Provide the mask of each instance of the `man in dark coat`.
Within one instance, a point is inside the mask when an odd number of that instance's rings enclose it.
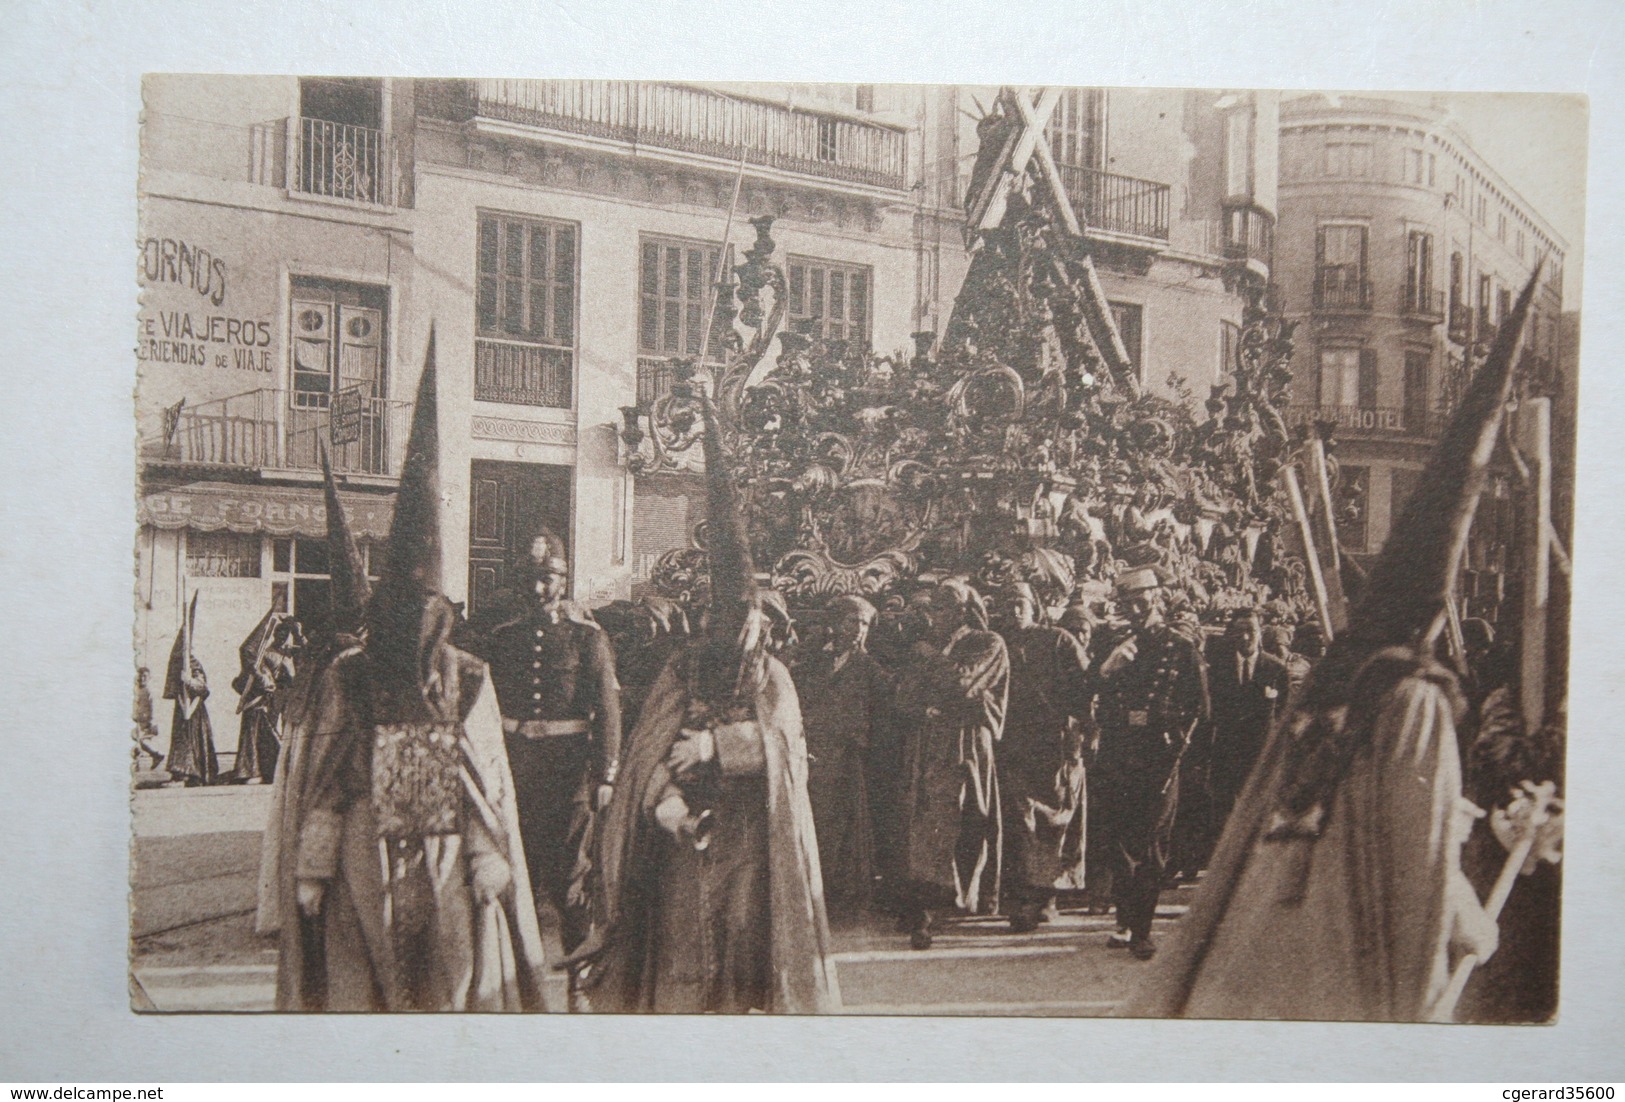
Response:
[[[1012,929],[1023,933],[1037,928],[1040,912],[1053,901],[1057,883],[1066,871],[1067,841],[1075,821],[1085,815],[1082,725],[1089,717],[1088,656],[1075,635],[1038,621],[1039,603],[1031,586],[1023,582],[1009,586],[1001,596],[996,620],[1010,655],[1010,700],[997,760],[1004,817],[1004,906]]]
[[[1126,570],[1117,581],[1117,599],[1129,628],[1101,665],[1099,716],[1102,732],[1095,768],[1101,772],[1101,821],[1113,866],[1113,889],[1118,928],[1108,944],[1131,949],[1137,959],[1150,960],[1156,949],[1149,934],[1168,857],[1179,792],[1179,762],[1197,726],[1210,714],[1205,666],[1197,638],[1181,625],[1165,623],[1157,600],[1162,581],[1154,566]]]
[[[1201,834],[1198,861],[1204,863],[1260,754],[1274,720],[1290,700],[1291,674],[1285,663],[1262,648],[1262,628],[1257,612],[1242,608],[1233,613],[1225,635],[1208,642],[1206,651],[1212,720],[1206,729],[1202,751],[1208,762],[1209,818]]]
[[[621,746],[620,703],[613,650],[603,629],[563,597],[569,568],[557,538],[547,533],[537,536],[519,568],[529,585],[525,613],[493,628],[483,649],[497,693],[520,810],[520,827],[533,886],[544,891],[559,913],[566,952],[574,949],[585,935],[587,918],[582,900],[569,898],[571,881],[592,812],[606,805],[615,782]]]
[[[884,736],[890,706],[891,678],[866,649],[866,639],[877,612],[865,598],[848,595],[836,599],[828,608],[835,616],[830,643],[805,655],[792,671],[799,699],[814,703],[803,713],[804,731],[809,761],[808,792],[814,817],[825,895],[831,917],[851,917],[869,901],[874,873],[874,839],[865,769],[866,754],[875,738]]]

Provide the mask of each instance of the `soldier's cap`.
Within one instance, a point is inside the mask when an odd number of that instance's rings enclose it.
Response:
[[[569,563],[562,544],[558,537],[549,532],[542,532],[535,536],[525,554],[521,556],[517,567],[519,573],[528,579],[544,574],[567,575],[569,571]]]
[[[1143,566],[1127,570],[1120,574],[1116,581],[1116,590],[1119,595],[1123,595],[1161,588],[1163,581],[1155,567]]]

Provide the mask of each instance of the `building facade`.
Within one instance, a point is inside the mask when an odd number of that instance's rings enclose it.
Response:
[[[366,553],[387,534],[415,388],[432,331],[438,367],[446,590],[475,619],[501,604],[511,564],[542,527],[561,536],[572,552],[572,596],[590,604],[635,594],[662,553],[687,544],[704,502],[692,455],[633,465],[627,436],[671,385],[669,358],[714,353],[705,318],[726,227],[735,263],[757,237],[749,219],[766,216],[787,281],[787,323],[886,352],[911,350],[916,331],[943,332],[967,264],[962,197],[977,147],[973,114],[997,89],[507,80],[163,77],[145,84],[140,195],[138,661],[160,678],[186,600],[201,593],[195,647],[219,693],[236,672],[238,645],[271,606],[319,628],[327,605],[320,453],[329,450]],[[1268,280],[1275,215],[1276,104],[1270,95],[1072,89],[1063,94],[1048,137],[1128,350],[1148,388],[1165,391],[1178,374],[1200,394],[1223,374],[1241,315],[1243,282]]]
[[[1526,334],[1533,379],[1551,379],[1558,357],[1565,243],[1547,222],[1475,151],[1441,106],[1359,96],[1287,98],[1280,106],[1280,209],[1276,240],[1276,280],[1285,314],[1299,321],[1292,414],[1298,422],[1334,421],[1343,476],[1338,500],[1341,542],[1357,556],[1377,553],[1416,484],[1434,442],[1498,324],[1540,260],[1545,262]],[[1499,556],[1506,540],[1476,539],[1472,573],[1504,579],[1506,564]],[[1478,528],[1486,533],[1507,521],[1504,486],[1487,499]]]

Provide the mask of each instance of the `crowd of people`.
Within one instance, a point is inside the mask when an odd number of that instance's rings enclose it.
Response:
[[[262,861],[258,929],[279,935],[278,1007],[293,1010],[548,1010],[548,969],[568,972],[571,1010],[818,1013],[840,1007],[829,927],[883,916],[924,953],[951,915],[1002,915],[1012,931],[1030,932],[1068,902],[1116,917],[1106,945],[1150,961],[1159,892],[1210,867],[1222,882],[1167,965],[1146,1012],[1417,1018],[1459,942],[1480,959],[1494,953],[1497,931],[1463,869],[1494,872],[1496,850],[1462,861],[1461,795],[1555,774],[1561,755],[1530,755],[1548,740],[1511,730],[1508,671],[1487,624],[1465,622],[1465,680],[1432,657],[1442,599],[1403,590],[1444,539],[1418,525],[1418,548],[1372,577],[1371,616],[1327,651],[1314,621],[1293,622],[1288,604],[1208,601],[1205,622],[1165,560],[1124,565],[1056,603],[1020,576],[920,575],[880,604],[850,592],[792,612],[779,590],[759,587],[737,490],[709,432],[707,581],[676,601],[654,595],[589,611],[565,598],[570,567],[562,540],[540,532],[513,567],[513,590],[472,623],[442,594],[432,341],[382,572],[370,585],[330,474],[327,483],[332,596],[326,632],[307,643],[288,618],[272,612],[244,644],[239,758],[275,784]],[[185,784],[216,780],[203,672],[190,651],[195,597],[169,665],[165,696],[176,700],[168,767]],[[1328,968],[1400,957],[1417,975],[1338,1004],[1342,972],[1310,985],[1277,984],[1257,955],[1273,942]],[[537,908],[557,912],[563,957],[545,960]],[[1312,922],[1298,903],[1327,891]],[[1391,885],[1369,900],[1368,874]]]

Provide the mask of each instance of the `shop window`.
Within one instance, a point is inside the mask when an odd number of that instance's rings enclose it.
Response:
[[[475,399],[558,408],[572,407],[577,287],[577,229],[572,225],[481,213],[478,222],[476,318]]]
[[[866,267],[791,256],[788,268],[788,317],[814,337],[829,341],[849,341],[866,347],[870,339],[872,270]]]
[[[319,538],[273,538],[272,543],[272,604],[278,610],[298,618],[307,634],[325,632],[331,621],[330,601],[331,595],[329,548],[327,540]],[[363,540],[358,546],[369,578],[375,580],[379,564],[372,543]]]
[[[227,531],[210,532],[188,531],[186,538],[186,573],[189,578],[259,578],[261,574],[261,557],[260,536],[256,533],[243,534]]]

